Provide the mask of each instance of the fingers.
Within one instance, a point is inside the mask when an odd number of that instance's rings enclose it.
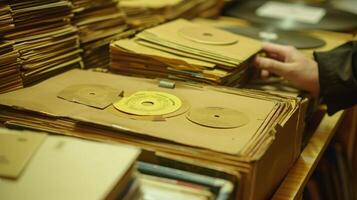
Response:
[[[269,71],[265,70],[261,70],[260,73],[260,78],[265,79],[267,79],[270,75]]]
[[[289,64],[278,61],[274,59],[263,57],[256,57],[255,60],[255,66],[260,69],[268,71],[278,75],[282,76],[286,73],[289,68]]]
[[[295,49],[294,47],[281,45],[270,43],[263,43],[263,49],[268,55],[270,57],[283,61],[285,61],[288,56],[290,56]]]

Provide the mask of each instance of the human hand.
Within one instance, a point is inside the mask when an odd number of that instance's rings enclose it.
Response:
[[[262,75],[267,75],[267,73],[273,73],[283,77],[296,87],[309,92],[316,97],[319,95],[320,89],[319,81],[318,66],[316,62],[312,59],[308,58],[295,48],[291,46],[287,46],[269,43],[263,43],[263,50],[266,54],[267,57],[257,56],[255,59],[255,65],[258,69],[262,70]]]

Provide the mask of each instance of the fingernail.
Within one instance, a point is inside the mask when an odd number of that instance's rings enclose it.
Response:
[[[255,57],[255,61],[254,59],[255,63],[259,64],[260,60],[260,57]]]

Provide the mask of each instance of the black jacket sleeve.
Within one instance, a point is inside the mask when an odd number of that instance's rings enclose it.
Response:
[[[328,108],[327,112],[331,115],[339,110],[347,108],[357,103],[357,41],[351,41],[340,46],[330,51],[326,52],[314,52],[314,57],[318,64],[319,68],[320,95],[324,104],[325,102]]]

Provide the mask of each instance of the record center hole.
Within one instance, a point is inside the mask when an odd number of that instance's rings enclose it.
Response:
[[[93,92],[88,93],[91,95],[97,95]]]
[[[210,33],[203,33],[203,36],[210,37],[212,37],[214,35]]]
[[[154,104],[154,102],[149,101],[145,101],[141,103],[143,106],[153,106]]]
[[[214,115],[214,117],[219,118],[221,116],[217,115]]]

